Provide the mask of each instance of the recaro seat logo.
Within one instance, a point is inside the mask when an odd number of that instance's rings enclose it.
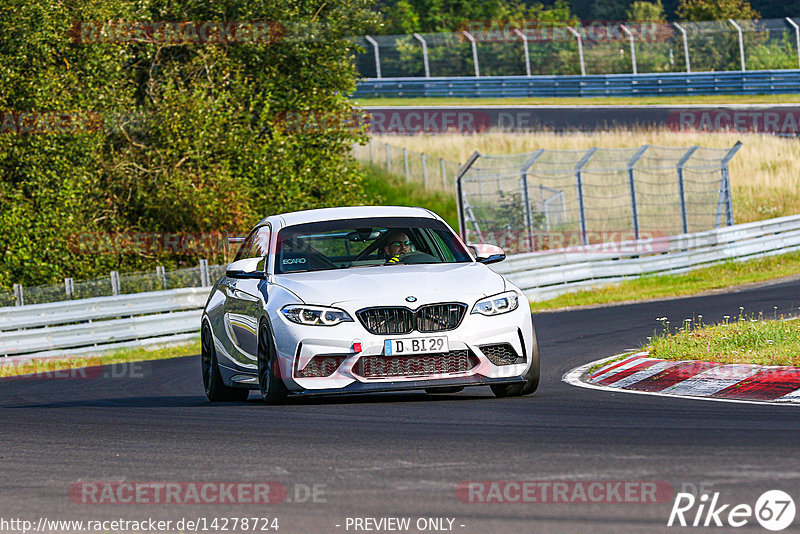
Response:
[[[780,490],[769,490],[761,495],[757,500],[754,507],[744,503],[734,505],[720,502],[720,492],[714,492],[711,496],[704,492],[698,499],[692,493],[677,493],[668,521],[667,526],[697,527],[701,526],[706,527],[713,526],[720,527],[727,526],[737,528],[745,526],[754,519],[764,528],[773,531],[785,530],[793,521],[795,517],[795,504],[791,496]]]

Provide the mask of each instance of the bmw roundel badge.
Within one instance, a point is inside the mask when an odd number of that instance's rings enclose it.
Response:
[[[404,299],[408,302],[412,302],[412,303],[417,301],[417,298],[413,296],[409,296]]]

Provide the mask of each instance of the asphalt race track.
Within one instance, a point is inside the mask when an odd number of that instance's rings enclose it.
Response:
[[[145,364],[123,377],[8,379],[0,381],[0,485],[1,518],[97,520],[101,519],[277,517],[281,533],[367,532],[346,527],[348,518],[411,517],[412,533],[418,518],[454,518],[452,531],[463,533],[518,533],[731,531],[730,527],[697,529],[666,526],[673,503],[672,495],[658,503],[463,503],[456,495],[457,484],[469,481],[652,481],[669,483],[675,492],[696,488],[719,493],[719,503],[753,505],[764,490],[779,489],[800,500],[800,408],[713,402],[587,390],[561,382],[562,374],[577,366],[633,347],[657,328],[656,317],[667,316],[673,324],[701,313],[706,323],[737,315],[741,305],[749,312],[788,313],[800,307],[800,282],[795,281],[745,291],[685,299],[535,315],[543,364],[543,382],[535,396],[515,399],[495,399],[487,387],[436,397],[410,393],[297,400],[276,408],[262,405],[252,393],[249,402],[209,405],[202,392],[199,356]],[[235,505],[78,504],[69,496],[70,487],[81,481],[278,482],[288,489],[288,500],[279,504]],[[767,532],[753,518],[736,532]],[[317,484],[317,499],[309,498],[306,489]]]

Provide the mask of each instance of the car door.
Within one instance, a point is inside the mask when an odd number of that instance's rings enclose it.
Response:
[[[258,331],[258,322],[262,314],[264,303],[262,291],[266,286],[266,276],[260,278],[235,278],[226,276],[221,282],[220,286],[225,295],[223,322],[227,337],[232,345],[230,352],[235,364],[241,368],[252,370],[257,369]],[[244,242],[235,260],[259,258],[259,270],[266,275],[269,255],[271,228],[266,224],[253,229]]]

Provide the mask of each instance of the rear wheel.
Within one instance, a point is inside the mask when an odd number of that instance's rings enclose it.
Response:
[[[201,338],[201,358],[203,381],[205,393],[210,402],[242,401],[246,400],[249,394],[248,389],[230,387],[224,384],[219,369],[216,353],[210,328],[207,324],[204,324],[202,329]]]
[[[288,395],[288,391],[280,375],[280,366],[277,359],[277,351],[275,346],[268,326],[266,322],[262,322],[259,329],[258,346],[258,381],[262,398],[266,403],[274,405],[283,403]]]
[[[491,388],[496,397],[508,397],[528,395],[533,393],[538,389],[540,374],[540,369],[538,345],[535,329],[532,324],[532,341],[531,364],[528,370],[524,376],[525,382],[514,384],[502,384],[492,385]]]

